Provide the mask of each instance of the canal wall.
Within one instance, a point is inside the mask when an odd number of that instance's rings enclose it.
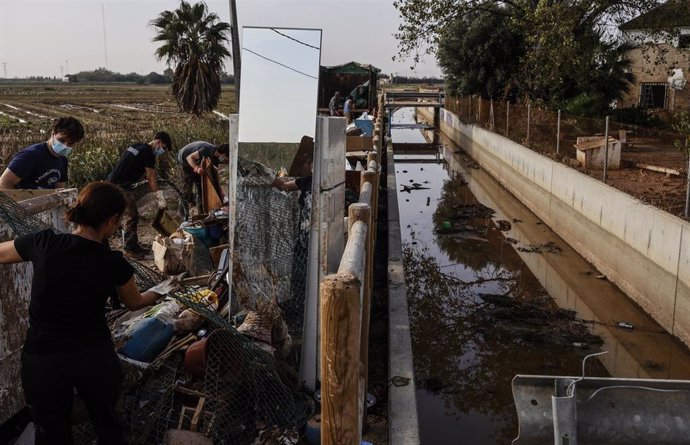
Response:
[[[474,125],[464,124],[452,113],[441,109],[440,130],[463,149],[486,171],[529,208],[544,222],[638,304],[664,328],[686,344],[690,344],[690,223],[640,201],[597,180],[539,154],[505,137]],[[418,112],[426,120],[433,123],[433,109],[418,108]]]

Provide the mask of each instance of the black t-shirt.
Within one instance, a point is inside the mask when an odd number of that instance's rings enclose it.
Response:
[[[107,297],[111,295],[114,286],[122,286],[130,280],[135,272],[120,252],[111,251],[101,243],[71,234],[57,234],[49,229],[16,238],[14,245],[22,259],[32,262],[34,271],[29,309],[29,328],[24,346],[24,353],[43,354],[81,350],[111,341],[105,317],[105,304]]]
[[[155,156],[151,148],[148,144],[136,144],[127,148],[122,154],[119,162],[115,168],[108,177],[108,181],[120,185],[126,186],[141,180],[145,172],[145,168],[155,168]]]

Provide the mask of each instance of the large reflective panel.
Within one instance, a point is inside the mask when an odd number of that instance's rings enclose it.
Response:
[[[239,135],[240,155],[257,161],[271,168],[278,170],[282,167],[289,170],[301,142],[304,151],[306,143],[303,138],[313,141],[315,130],[321,38],[321,31],[307,29],[261,28],[244,27],[243,32]]]
[[[313,167],[321,38],[321,30],[244,27],[242,37],[240,106],[239,111],[236,219],[233,277],[234,293],[240,309],[253,312],[259,315],[244,323],[248,334],[257,333],[256,320],[275,319],[277,313],[283,319],[279,323],[297,345],[301,339],[303,329],[311,214],[311,174]],[[296,366],[297,354],[289,354],[291,365]],[[282,346],[272,345],[278,349],[290,347],[280,340]]]

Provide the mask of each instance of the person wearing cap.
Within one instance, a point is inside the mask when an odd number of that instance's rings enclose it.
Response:
[[[84,137],[84,129],[80,121],[72,117],[61,117],[53,122],[51,136],[47,141],[29,146],[16,153],[8,166],[0,177],[0,189],[47,189],[64,188],[68,180],[68,158],[74,148]]]
[[[158,192],[158,184],[156,178],[156,158],[162,155],[172,147],[171,137],[165,131],[158,131],[149,143],[141,143],[133,144],[123,151],[119,162],[105,180],[120,186],[125,192],[128,201],[124,219],[124,243],[123,250],[132,257],[142,257],[148,251],[139,244],[137,231],[139,219],[139,214],[137,208],[137,203],[147,192]],[[142,183],[143,178],[147,179],[148,187],[144,187]]]
[[[213,165],[218,166],[218,164],[227,162],[227,157],[229,153],[229,144],[222,144],[217,146],[205,141],[195,141],[185,146],[179,150],[177,157],[177,161],[181,168],[182,194],[185,202],[181,205],[186,207],[188,204],[194,202],[198,210],[201,209],[201,177],[205,172],[203,166],[204,159],[209,159]],[[193,189],[196,188],[196,197]]]

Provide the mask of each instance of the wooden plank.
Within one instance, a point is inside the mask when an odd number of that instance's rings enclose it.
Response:
[[[373,149],[373,138],[365,136],[346,136],[346,152],[361,151],[367,151]]]
[[[303,177],[308,176],[312,173],[308,168],[308,161],[313,160],[314,150],[314,138],[304,135],[301,140],[297,152],[294,157],[291,165],[288,171],[288,177]]]
[[[597,148],[604,148],[604,138],[602,138],[590,141],[579,143],[574,144],[574,147],[579,150],[587,150]],[[612,137],[609,137],[609,145],[618,141]]]
[[[218,209],[222,207],[222,200],[220,197],[221,193],[217,169],[207,157],[203,162],[202,166],[205,172],[202,176],[202,199],[203,213],[209,213],[213,210]]]
[[[49,195],[56,192],[56,190],[40,189],[41,190],[25,189],[5,189],[0,191],[15,201],[18,202],[37,197],[42,196]]]
[[[639,168],[648,170],[667,174],[671,175],[680,176],[681,174],[680,170],[658,166],[642,163],[633,163],[633,166]]]

